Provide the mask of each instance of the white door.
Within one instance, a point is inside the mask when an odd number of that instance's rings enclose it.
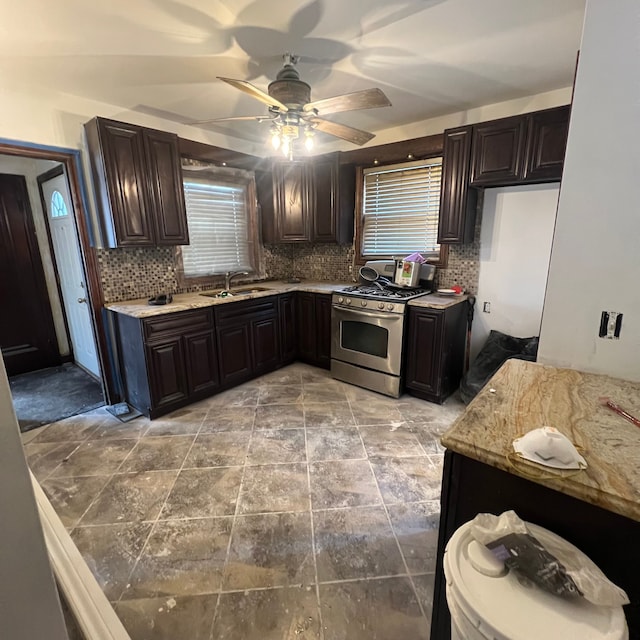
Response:
[[[68,189],[66,177],[63,173],[42,183],[43,196],[46,204],[48,221],[50,228],[56,264],[60,280],[60,284],[75,362],[99,378],[100,370],[97,356],[94,333],[89,310],[86,285],[74,214]]]

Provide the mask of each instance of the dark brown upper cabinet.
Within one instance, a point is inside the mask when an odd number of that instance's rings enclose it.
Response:
[[[274,161],[270,181],[267,173],[257,176],[258,197],[262,207],[264,241],[271,244],[305,242],[320,242],[348,244],[352,241],[355,195],[355,170],[353,165],[340,165],[338,152],[306,161]]]
[[[542,111],[446,130],[444,136],[443,170],[438,241],[442,244],[463,244],[472,242],[474,237],[476,207],[478,202],[478,189],[493,187],[561,181],[570,112],[570,106],[564,106]]]
[[[442,244],[459,244],[471,242],[473,238],[477,197],[477,190],[468,188],[469,178],[469,161],[471,149],[472,127],[468,126],[445,131],[443,155],[443,167],[438,236],[438,242]]]
[[[275,242],[287,243],[291,242],[308,241],[311,235],[311,213],[313,189],[313,176],[308,163],[304,162],[276,162],[273,166],[272,173],[273,177],[274,217],[274,224]]]
[[[570,105],[560,108],[542,111],[530,115],[528,125],[528,141],[526,153],[526,162],[524,170],[524,179],[528,182],[541,182],[561,180],[567,140],[570,111]]]
[[[177,135],[101,118],[95,118],[84,125],[85,129],[105,246],[110,248],[121,247],[189,244]]]
[[[470,181],[473,186],[479,186],[498,183],[503,184],[518,182],[522,176],[525,160],[525,136],[527,128],[527,120],[519,116],[473,126],[471,155],[472,153],[471,177]]]

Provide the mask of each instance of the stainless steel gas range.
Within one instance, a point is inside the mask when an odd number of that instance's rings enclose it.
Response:
[[[431,293],[429,289],[404,289],[389,284],[375,283],[354,286],[332,293],[332,325],[331,370],[332,377],[394,397],[399,397],[402,390],[402,360],[407,304],[410,300]]]

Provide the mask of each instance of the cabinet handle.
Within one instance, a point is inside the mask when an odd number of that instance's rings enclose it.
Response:
[[[77,301],[79,303],[85,303],[87,302],[87,298],[78,298]]]

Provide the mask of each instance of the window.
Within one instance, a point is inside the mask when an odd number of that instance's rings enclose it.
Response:
[[[361,259],[403,257],[418,251],[437,263],[441,259],[440,248],[437,241],[442,165],[442,157],[437,157],[419,161],[364,169],[362,177],[362,215],[359,233],[359,246]]]
[[[64,217],[68,216],[68,211],[64,200],[62,194],[58,190],[54,190],[51,197],[51,203],[50,207],[51,211],[51,218],[57,218]]]
[[[237,270],[259,272],[256,230],[255,184],[253,174],[242,170],[213,167],[190,166],[183,168],[183,182],[190,244],[179,248],[178,252],[182,265],[180,276],[183,280],[208,282],[214,276]]]

